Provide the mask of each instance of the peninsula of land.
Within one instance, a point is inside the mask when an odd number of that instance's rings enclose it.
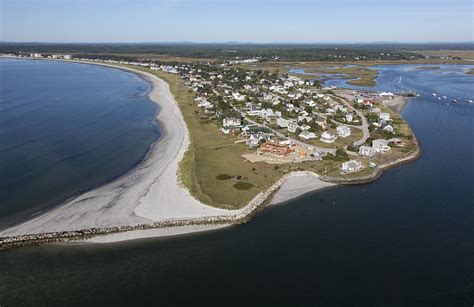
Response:
[[[348,184],[372,181],[378,177],[384,169],[413,160],[420,155],[419,146],[407,123],[396,113],[407,99],[391,93],[358,92],[332,88],[325,88],[293,76],[235,69],[230,65],[179,64],[169,65],[120,61],[100,61],[89,59],[75,59],[83,63],[103,65],[136,73],[151,84],[150,99],[161,106],[156,117],[163,132],[162,136],[150,149],[145,159],[134,169],[117,180],[78,196],[35,218],[0,232],[0,246],[10,247],[59,241],[87,239],[91,242],[111,242],[153,236],[168,235],[207,230],[246,222],[267,205],[282,202],[312,191],[333,186],[338,183]]]

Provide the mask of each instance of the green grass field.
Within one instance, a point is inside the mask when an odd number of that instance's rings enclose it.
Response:
[[[179,177],[183,184],[190,190],[191,194],[201,201],[212,206],[230,209],[235,209],[243,207],[256,195],[270,186],[284,174],[281,170],[276,170],[273,165],[262,163],[251,163],[244,160],[240,155],[251,152],[245,144],[233,144],[239,139],[235,136],[222,134],[215,123],[207,123],[200,120],[204,115],[199,107],[193,101],[193,93],[189,92],[188,88],[179,76],[151,70],[144,68],[139,69],[156,75],[168,83],[172,93],[177,101],[189,130],[191,143],[188,150],[180,164]],[[227,180],[217,179],[227,177],[221,174],[226,174],[233,177]]]

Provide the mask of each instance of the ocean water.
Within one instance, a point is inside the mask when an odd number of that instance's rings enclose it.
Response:
[[[146,95],[150,88],[149,84],[134,74],[114,69],[85,64],[9,59],[0,59],[0,229],[16,221],[30,217],[55,205],[74,195],[102,184],[125,173],[138,163],[146,153],[150,144],[159,137],[159,129],[154,119],[157,106],[148,99]]]
[[[241,305],[398,306],[472,306],[474,299],[474,155],[473,134],[474,104],[441,102],[430,93],[465,99],[473,96],[474,77],[450,72],[458,67],[446,67],[446,73],[412,69],[408,66],[385,66],[378,86],[390,89],[393,83],[420,93],[420,97],[409,102],[403,113],[421,143],[424,155],[415,162],[387,171],[375,183],[353,186],[342,186],[312,193],[265,210],[250,223],[217,231],[175,237],[146,239],[105,245],[53,245],[0,252],[0,305],[105,306],[175,305],[185,302],[197,305]]]

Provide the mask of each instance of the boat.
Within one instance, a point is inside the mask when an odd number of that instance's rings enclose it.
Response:
[[[447,99],[447,96],[443,96],[442,98],[445,99]]]
[[[473,103],[473,100],[468,100],[469,103]]]
[[[441,97],[438,97],[438,100],[441,100]]]
[[[432,96],[437,96],[437,94],[435,93],[433,93]]]
[[[458,101],[455,99],[453,99],[452,102],[455,103]]]

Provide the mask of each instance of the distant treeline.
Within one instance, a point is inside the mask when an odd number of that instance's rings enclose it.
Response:
[[[0,53],[12,53],[16,54],[33,52],[46,53],[64,53],[71,54],[77,57],[94,55],[98,57],[104,57],[120,59],[129,58],[134,60],[138,57],[145,58],[152,55],[166,55],[179,57],[204,58],[219,60],[231,60],[237,57],[242,58],[260,57],[264,60],[270,60],[276,58],[285,61],[337,61],[352,60],[356,58],[363,60],[405,60],[423,57],[410,51],[417,50],[437,50],[441,49],[460,50],[474,50],[474,44],[470,43],[442,44],[396,44],[392,43],[374,44],[249,44],[227,43],[214,44],[182,43],[63,43],[15,43],[1,42],[0,47]]]

